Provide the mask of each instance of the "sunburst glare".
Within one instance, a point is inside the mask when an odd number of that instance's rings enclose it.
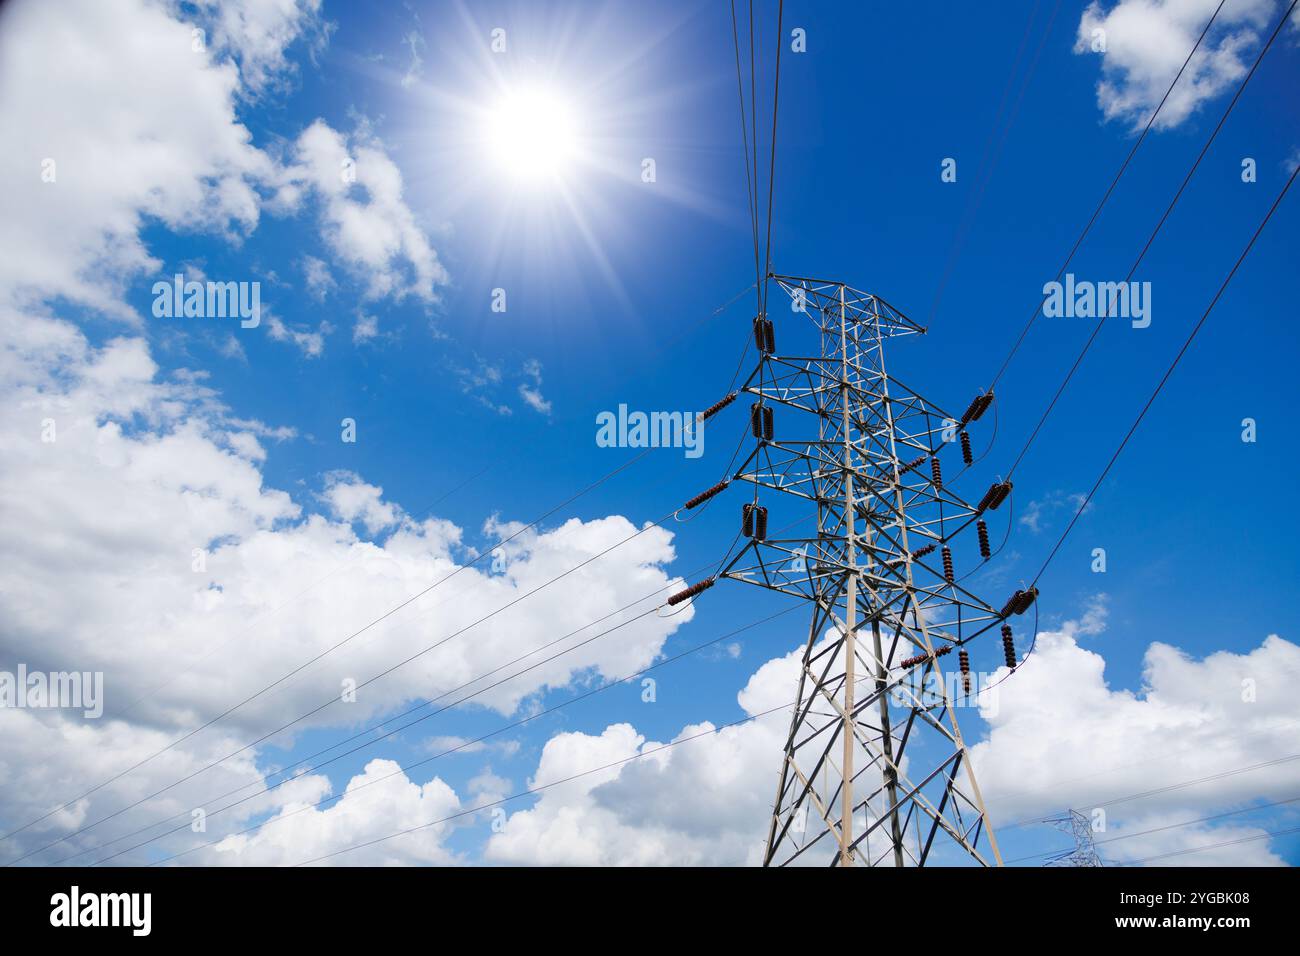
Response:
[[[513,182],[533,185],[560,180],[571,171],[580,153],[580,127],[571,101],[555,91],[543,88],[526,87],[506,94],[485,116],[484,137],[488,153],[496,168]]]

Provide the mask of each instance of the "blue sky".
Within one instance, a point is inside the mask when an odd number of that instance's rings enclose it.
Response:
[[[614,408],[698,410],[723,397],[750,330],[753,270],[729,11],[727,4],[330,4],[299,4],[280,57],[221,24],[206,6],[161,7],[158,16],[208,26],[210,70],[230,63],[236,90],[219,102],[275,171],[201,172],[253,182],[257,220],[150,206],[147,176],[130,208],[152,264],[86,262],[102,295],[8,275],[14,307],[77,328],[92,352],[136,340],[158,366],[153,381],[198,382],[228,421],[264,423],[249,467],[302,511],[213,531],[213,551],[320,516],[349,523],[327,492],[340,482],[382,489],[382,500],[418,519],[435,516],[463,530],[457,561],[495,543],[486,521],[528,522],[634,454],[596,446],[594,416]],[[807,52],[783,51],[771,242],[775,272],[833,278],[882,296],[930,330],[890,348],[891,371],[943,407],[959,411],[992,376],[1134,140],[1134,115],[1104,116],[1107,97],[1143,96],[1144,69],[1176,49],[1186,56],[1180,16],[1153,17],[1141,42],[1126,42],[1119,18],[1106,56],[1074,49],[1083,23],[1109,14],[1116,3],[812,4],[787,2],[784,28],[806,30]],[[1007,685],[1002,745],[973,709],[960,714],[967,739],[987,744],[995,819],[1007,821],[1290,754],[1295,704],[1273,698],[1256,724],[1227,716],[1242,676],[1276,689],[1296,657],[1299,520],[1282,497],[1298,461],[1290,415],[1300,401],[1290,287],[1298,224],[1289,198],[1040,584],[1041,628],[1060,637],[1036,680],[1031,663]],[[1297,31],[1288,27],[1274,44],[1134,279],[1152,283],[1151,327],[1108,326],[1016,475],[1015,515],[1008,547],[972,585],[995,605],[1033,575],[1235,258],[1289,174],[1300,143]],[[506,735],[513,746],[447,757],[411,774],[422,785],[435,774],[456,794],[511,792],[542,780],[542,749],[562,731],[591,736],[625,722],[651,742],[746,715],[736,696],[763,664],[791,653],[807,630],[801,609],[659,671],[656,703],[642,703],[639,684],[616,688]],[[1182,116],[1149,136],[1070,269],[1083,280],[1121,280],[1236,88],[1233,73],[1207,75]],[[589,154],[558,183],[518,186],[487,156],[475,123],[501,92],[541,83],[565,92]],[[718,479],[745,425],[740,402],[708,424],[702,458],[661,448],[547,521],[654,520]],[[961,491],[975,500],[1009,465],[1091,328],[1086,319],[1040,318],[998,388],[996,443]],[[360,214],[411,233],[376,269],[331,226],[331,190],[312,182],[304,135],[317,123],[358,156]],[[189,715],[175,702],[120,728],[147,751],[279,675],[274,671],[222,680],[240,661],[237,642],[208,658],[202,644],[148,666],[202,670],[213,685]],[[175,273],[262,283],[263,324],[151,316],[152,283]],[[1117,826],[1138,830],[1300,794],[1300,774],[1289,765],[1152,806],[1115,807]],[[787,607],[775,596],[724,582],[648,658],[676,653]],[[376,756],[406,763],[429,754],[429,736],[474,736],[507,722],[506,712],[461,708],[327,769],[336,794]],[[734,494],[672,530],[669,578],[718,561],[738,528]],[[343,637],[304,609],[320,592],[263,594],[236,618],[256,634],[258,613],[285,601],[280,669]],[[1113,857],[1128,860],[1295,825],[1285,806],[1159,838],[1116,842]],[[564,862],[565,856],[499,845],[484,814],[405,862]],[[1270,1],[1229,0],[1227,25],[1207,38],[1248,66],[1283,9]],[[733,835],[696,843],[655,830],[656,862],[741,862]],[[1296,863],[1300,845],[1285,837],[1187,857],[1187,863]],[[137,410],[121,417],[126,434],[146,443],[210,412],[190,393],[179,419]],[[313,752],[358,727],[341,717],[311,728],[286,750],[259,748],[260,769]],[[6,668],[42,646],[42,615],[13,600]],[[623,853],[638,830],[634,802],[618,807],[620,779],[608,791],[618,836],[593,831],[572,839]],[[758,3],[764,177],[776,7]],[[597,679],[585,669],[526,695],[520,713],[557,703]],[[1004,837],[1003,855],[1017,857],[1065,845],[1049,828],[1020,828]],[[85,777],[41,778],[47,809],[115,772],[110,761]],[[1019,735],[1060,697],[1060,718],[1081,736],[1024,742]],[[372,542],[394,561],[396,522],[370,528],[358,513],[348,549]],[[297,696],[231,728],[232,740],[296,714]],[[577,625],[522,604],[508,614],[553,637]],[[327,849],[371,832],[324,822],[302,845]],[[94,650],[72,640],[47,656],[50,668],[101,663]],[[11,792],[0,815],[9,830],[44,811]],[[148,629],[185,619],[146,608],[115,623]],[[469,587],[450,603],[471,618],[497,607]],[[375,166],[400,172],[398,195],[381,209]],[[562,805],[527,822],[563,844]],[[15,15],[0,31],[55,31],[35,14]],[[146,862],[187,847],[185,840],[155,845],[121,862]],[[1037,795],[1003,795],[1018,760]],[[362,623],[388,606],[363,590],[353,604]],[[161,652],[114,636],[137,667]],[[795,319],[772,291],[778,339]],[[67,95],[94,100],[92,65]],[[47,381],[20,385],[52,397],[64,355]],[[55,564],[95,532],[77,526]],[[395,663],[377,635],[365,660]],[[766,792],[780,752],[753,773]],[[342,419],[357,421],[357,442],[338,441]],[[490,52],[491,30],[505,28],[507,52]],[[162,129],[200,122],[158,111]],[[1089,570],[1095,547],[1106,548],[1107,573]],[[605,751],[574,746],[574,768]],[[313,288],[306,275],[313,259],[329,279]],[[1256,160],[1257,182],[1242,182],[1243,158]],[[957,159],[956,183],[940,179],[946,157]],[[1240,439],[1246,417],[1257,420],[1258,441]],[[507,311],[492,311],[493,289],[505,289]],[[655,182],[641,180],[644,158],[655,160]],[[1170,766],[1132,768],[1165,752]],[[102,396],[98,428],[115,417]],[[377,271],[397,284],[377,295]]]

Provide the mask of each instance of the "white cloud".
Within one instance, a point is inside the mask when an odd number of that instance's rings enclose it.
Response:
[[[218,345],[218,352],[225,357],[247,363],[247,354],[238,338],[232,334],[227,333],[224,339],[221,340]]]
[[[359,344],[376,338],[379,334],[377,317],[358,310],[354,326],[353,337],[354,344]]]
[[[255,435],[249,432],[233,432],[227,434],[226,439],[229,446],[241,457],[251,461],[264,461],[266,457],[265,449]]]
[[[1095,0],[1083,11],[1077,32],[1075,53],[1101,56],[1101,77],[1097,86],[1097,99],[1106,120],[1118,120],[1139,131],[1154,111],[1218,4],[1218,0],[1122,0],[1109,8]],[[1165,129],[1179,126],[1203,104],[1242,80],[1262,43],[1261,33],[1279,8],[1275,0],[1235,0],[1227,3],[1160,113],[1154,128]],[[1095,31],[1104,32],[1105,53],[1094,53]]]
[[[525,384],[520,384],[518,390],[521,397],[529,407],[541,414],[548,415],[552,412],[552,404],[536,389]]]
[[[0,500],[21,503],[22,521],[5,522],[0,533],[0,610],[8,661],[105,672],[107,716],[91,729],[57,712],[0,712],[0,764],[16,765],[32,740],[42,740],[41,774],[6,779],[1,804],[10,823],[35,816],[68,797],[91,776],[82,747],[95,747],[95,767],[116,769],[232,705],[460,567],[461,529],[435,518],[413,521],[360,476],[330,476],[323,494],[340,521],[304,514],[287,493],[265,486],[259,466],[267,453],[259,438],[284,439],[293,431],[235,419],[197,377],[178,375],[163,382],[143,340],[124,337],[93,348],[69,322],[0,308],[0,448]],[[85,818],[97,818],[166,776],[160,768],[196,766],[199,754],[223,753],[337,696],[342,678],[362,680],[420,652],[637,531],[625,517],[612,517],[526,531],[504,547],[504,565],[482,562],[178,750],[177,763],[161,760],[159,773],[136,773],[92,796]],[[674,558],[670,532],[655,528],[526,600],[517,612],[505,612],[361,692],[357,704],[335,706],[302,726],[353,726],[409,701],[439,695],[671,583],[664,566]],[[650,664],[668,636],[692,616],[689,610],[676,618],[640,620],[483,695],[481,703],[507,715],[542,688],[565,686],[580,675],[620,676]],[[350,522],[388,534],[382,546],[356,536]],[[212,794],[229,776],[201,777],[192,792]],[[44,418],[57,421],[57,441],[41,441]],[[597,632],[587,629],[547,652],[570,648]],[[195,549],[204,552],[205,567],[194,571]]]
[[[1198,662],[1163,642],[1148,647],[1143,692],[1111,691],[1104,685],[1102,657],[1078,646],[1076,638],[1104,631],[1104,602],[1094,598],[1080,620],[1040,637],[1033,659],[999,689],[999,708],[987,711],[991,734],[972,748],[980,784],[996,825],[1028,816],[1089,807],[1088,801],[1140,792],[1292,753],[1300,711],[1287,689],[1300,677],[1300,647],[1274,636],[1248,655],[1220,651]],[[704,733],[699,739],[542,791],[533,807],[512,813],[504,830],[490,839],[485,854],[489,861],[531,864],[696,864],[737,865],[759,861],[788,717],[782,709],[775,714],[715,732],[708,722],[684,727],[676,739]],[[1197,819],[1225,806],[1300,793],[1300,763],[1295,762],[1109,808],[1109,827],[1098,839],[1131,835],[1101,847],[1108,858],[1130,860],[1260,834],[1261,827],[1234,820],[1132,836],[1157,826]],[[561,733],[548,742],[529,785],[535,787],[658,748],[628,723],[618,723],[598,734]],[[737,699],[747,714],[759,714],[793,699],[801,649],[761,666]],[[1266,839],[1167,860],[1191,865],[1277,863]],[[1242,680],[1256,680],[1257,703],[1242,703]]]
[[[296,72],[296,65],[287,59],[285,51],[300,39],[306,39],[313,54],[324,47],[332,26],[319,19],[321,0],[198,0],[202,23],[211,29],[211,43],[218,51],[231,55],[238,64],[243,87],[254,96],[280,84]]]
[[[474,794],[477,804],[487,804],[496,803],[508,796],[514,791],[511,781],[494,773],[489,767],[469,780],[467,785],[470,793]]]
[[[7,773],[4,787],[5,831],[29,822],[66,799],[150,756],[171,741],[173,735],[165,730],[114,719],[96,721],[52,720],[45,713],[7,708],[0,712],[0,764],[22,768],[20,780]],[[203,805],[213,793],[260,785],[261,776],[248,753],[228,761],[202,777],[169,791],[150,804],[150,818],[162,820],[178,813],[188,820],[192,809]],[[121,788],[121,797],[158,790],[237,748],[241,742],[221,734],[168,751],[135,772],[130,783]],[[2,846],[5,862],[104,815],[103,798],[90,797],[46,819]],[[53,863],[84,849],[91,852],[72,861],[83,865],[100,857],[93,834],[57,845],[29,862]],[[250,801],[250,810],[264,807],[257,801]]]
[[[1045,523],[1063,511],[1067,512],[1067,517],[1072,516],[1084,502],[1086,497],[1083,493],[1066,493],[1058,490],[1048,493],[1041,498],[1030,501],[1018,520],[1020,525],[1026,527],[1035,534],[1039,533],[1044,529]],[[1092,504],[1089,503],[1085,513],[1092,510]]]
[[[422,748],[429,753],[436,755],[471,754],[483,752],[490,749],[509,756],[518,752],[521,746],[520,741],[512,739],[492,741],[475,740],[455,735],[434,735],[423,741]]]
[[[318,358],[324,353],[325,337],[333,331],[332,324],[323,320],[315,331],[306,328],[289,326],[267,308],[263,308],[262,315],[269,337],[276,341],[287,342],[295,346],[308,358]]]
[[[752,865],[760,862],[781,751],[789,719],[788,711],[780,710],[749,722],[716,730],[709,721],[686,726],[674,739],[701,736],[669,749],[543,791],[534,807],[512,813],[502,831],[491,837],[484,854],[492,862],[561,865]],[[629,722],[610,725],[601,734],[561,733],[548,740],[529,786],[536,787],[659,748],[663,743],[646,740]],[[736,699],[747,714],[760,714],[794,699],[801,649],[762,665]]]
[[[987,714],[991,732],[971,752],[995,825],[1071,807],[1086,811],[1098,803],[1268,761],[1294,752],[1300,712],[1290,688],[1300,679],[1300,647],[1274,635],[1246,654],[1219,651],[1197,661],[1166,642],[1151,643],[1144,658],[1143,688],[1138,692],[1108,688],[1101,654],[1079,647],[1080,626],[1070,623],[1060,631],[1041,633],[1032,658],[995,691],[999,696],[997,710]],[[1151,825],[1199,818],[1219,809],[1257,799],[1279,799],[1300,792],[1300,762],[1289,762],[1107,807],[1110,836],[1147,829]],[[1149,840],[1118,841],[1106,847],[1106,855],[1122,859],[1139,859],[1153,847],[1193,845],[1201,837],[1179,828]],[[1233,851],[1237,862],[1268,862],[1274,859],[1263,841]],[[1228,838],[1217,827],[1202,827],[1202,844]],[[1085,630],[1098,631],[1096,614],[1085,616]]]
[[[290,167],[286,169],[257,147],[235,112],[241,97],[261,91],[292,71],[284,49],[307,36],[316,50],[327,31],[318,17],[318,0],[243,0],[228,4],[203,4],[196,21],[212,31],[207,47],[195,43],[194,24],[178,19],[176,6],[139,0],[73,0],[58,7],[21,0],[5,6],[0,34],[0,124],[11,147],[0,153],[0,177],[14,184],[0,222],[0,294],[17,306],[56,294],[136,324],[140,320],[122,301],[129,281],[163,267],[138,238],[139,228],[153,219],[176,231],[214,233],[237,243],[257,228],[265,191],[275,190],[277,211],[292,211],[307,191],[322,197],[322,228],[333,253],[366,281],[370,297],[412,294],[429,302],[447,274],[402,197],[401,173],[373,138],[358,134],[354,151],[358,183],[346,188],[339,175],[344,138],[319,120],[300,135]],[[296,338],[307,349],[315,339]]]
[[[214,232],[237,237],[254,229],[260,213],[256,184],[272,173],[273,163],[251,144],[251,134],[235,118],[233,105],[239,81],[235,66],[192,51],[191,27],[170,17],[163,7],[137,0],[107,3],[73,0],[57,5],[29,1],[7,4],[0,16],[0,124],[7,146],[0,154],[0,178],[11,184],[0,224],[0,292],[11,304],[37,296],[58,295],[138,322],[120,301],[124,277],[156,271],[161,265],[139,240],[138,229],[150,218],[175,229]],[[53,161],[54,182],[42,182],[43,163]]]
[[[1295,147],[1283,162],[1281,166],[1283,173],[1288,176],[1300,165],[1300,147]]]
[[[544,397],[540,389],[542,384],[542,367],[540,361],[534,358],[526,361],[523,368],[524,374],[531,380],[531,384],[526,382],[519,385],[518,390],[519,395],[528,406],[539,413],[545,415],[550,415],[552,408],[552,403]]]
[[[1227,866],[1285,866],[1285,860],[1270,849],[1267,835],[1269,828],[1245,825],[1230,820],[1213,825],[1200,824],[1191,826],[1180,825],[1199,818],[1191,814],[1136,815],[1096,837],[1096,850],[1103,859],[1126,863],[1149,860],[1152,866],[1222,867]]]
[[[422,73],[423,60],[419,51],[425,47],[425,42],[419,32],[411,29],[403,38],[403,44],[409,49],[409,60],[407,69],[401,80],[402,88],[410,88],[418,81]]]
[[[0,497],[22,518],[0,524],[0,608],[6,662],[104,672],[106,715],[93,724],[57,711],[0,710],[0,765],[30,769],[0,778],[0,814],[16,826],[158,749],[462,566],[461,529],[437,518],[385,524],[402,511],[361,478],[327,483],[331,506],[388,535],[382,545],[359,536],[348,520],[304,513],[290,495],[263,482],[268,443],[293,437],[293,429],[237,418],[197,372],[161,373],[144,339],[132,334],[95,344],[50,305],[68,299],[138,322],[122,301],[124,283],[161,267],[138,235],[144,222],[239,237],[255,227],[265,184],[287,185],[236,118],[235,103],[248,92],[223,47],[196,53],[190,28],[157,3],[8,4],[0,15],[0,124],[11,147],[0,152],[0,174],[15,185],[0,230]],[[613,516],[521,534],[503,571],[475,567],[257,701],[6,846],[5,855],[69,826],[104,815],[337,695],[342,678],[364,679],[430,646],[637,530],[626,518]],[[438,694],[669,584],[673,537],[657,528],[537,595],[518,613],[507,612],[362,691],[356,705],[333,708],[301,726],[353,726],[409,701]],[[330,187],[317,167],[342,139],[318,123],[299,140],[301,187],[321,193],[337,253],[378,278],[370,291],[428,297],[445,275],[403,203],[396,166],[369,140],[356,148],[358,192]],[[482,704],[510,714],[527,696],[589,674],[620,674],[647,664],[690,613],[667,621],[648,617],[485,695]],[[192,807],[213,793],[260,780],[251,751],[90,835],[90,841]],[[257,35],[258,10],[241,6],[253,19],[229,30],[230,50],[247,77],[256,62],[267,80],[281,68]],[[324,332],[290,328],[272,315],[267,328],[313,352]],[[56,181],[41,183],[41,158],[57,159]],[[227,354],[242,355],[239,339],[230,339]],[[56,440],[41,440],[52,418]],[[372,825],[392,825],[381,811]]]
[[[294,431],[234,418],[199,374],[180,370],[163,379],[143,339],[123,336],[93,347],[73,324],[56,318],[45,303],[64,299],[140,323],[122,301],[128,282],[162,267],[138,235],[146,222],[240,239],[257,226],[262,184],[278,180],[274,165],[236,118],[235,101],[285,70],[282,47],[311,28],[316,4],[246,3],[222,6],[223,28],[204,51],[166,3],[12,3],[0,14],[0,121],[8,148],[0,152],[0,174],[12,185],[0,226],[0,498],[24,516],[0,529],[0,617],[5,635],[4,663],[104,672],[107,709],[104,719],[89,722],[57,711],[0,711],[0,765],[25,769],[3,777],[0,810],[9,829],[137,762],[244,695],[273,668],[279,672],[362,606],[390,599],[394,568],[447,568],[459,531],[435,520],[409,530],[378,576],[358,558],[380,551],[320,516],[305,520],[287,493],[262,486],[263,439],[284,440]],[[96,818],[238,749],[253,730],[275,725],[321,687],[296,681],[284,698],[192,738],[5,845],[4,858]],[[157,820],[199,805],[213,793],[259,783],[251,750],[154,800],[142,812]],[[355,571],[336,582],[352,595],[325,618],[310,607],[297,622],[278,620],[275,635],[253,634],[249,627],[353,558]],[[36,858],[48,862],[96,842],[102,829]],[[373,646],[349,666],[370,671],[386,650]],[[257,565],[302,560],[312,577],[293,581],[295,570]],[[525,684],[496,699],[497,706],[534,688]],[[222,351],[242,357],[242,345],[232,335]],[[107,830],[137,825],[129,813]],[[290,798],[302,788],[296,780],[281,796]],[[378,697],[362,709],[372,713],[384,704]],[[335,675],[316,675],[334,690]],[[455,615],[425,624],[437,629]]]
[[[318,258],[308,255],[302,258],[300,265],[306,281],[308,293],[318,301],[323,301],[327,294],[335,290],[338,286],[329,271],[328,265]]]
[[[328,503],[333,513],[342,520],[349,522],[361,521],[371,536],[395,525],[402,516],[401,510],[391,503],[382,500],[382,488],[366,483],[353,473],[341,471],[335,471],[326,476],[326,487],[322,496]]]
[[[474,358],[476,363],[475,367],[452,366],[451,371],[458,380],[462,393],[472,398],[485,407],[502,416],[509,416],[514,413],[509,406],[496,400],[493,396],[503,381],[503,374],[500,368],[476,356]]]
[[[332,865],[447,865],[457,860],[442,844],[454,824],[437,823],[462,809],[454,791],[437,776],[421,786],[409,780],[392,760],[372,759],[361,773],[350,780],[342,798],[326,807],[312,807],[331,792],[324,777],[310,777],[315,787],[303,791],[300,800],[285,799],[267,824],[248,834],[229,836],[190,860],[210,865],[273,866],[293,865],[403,830],[417,828],[415,832],[320,861]],[[301,785],[307,777],[294,782]]]
[[[436,287],[449,281],[446,272],[402,196],[403,188],[401,171],[363,127],[349,140],[319,119],[298,136],[293,152],[293,161],[284,173],[276,204],[282,208],[296,208],[307,194],[315,195],[321,203],[322,237],[334,256],[366,284],[367,298],[414,296],[426,301],[436,300]]]

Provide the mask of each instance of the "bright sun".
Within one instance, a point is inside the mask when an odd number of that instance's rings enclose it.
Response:
[[[487,116],[487,144],[493,160],[511,179],[529,184],[559,179],[572,164],[577,154],[578,132],[572,108],[564,99],[549,91],[537,89],[508,93]]]

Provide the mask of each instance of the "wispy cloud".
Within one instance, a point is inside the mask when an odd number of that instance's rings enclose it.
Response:
[[[541,363],[533,357],[524,363],[523,372],[532,382],[521,383],[518,387],[518,391],[525,404],[539,413],[549,416],[552,411],[552,403],[544,397],[540,389],[542,384]]]
[[[1018,519],[1018,523],[1036,534],[1041,532],[1051,521],[1056,514],[1064,510],[1074,513],[1083,503],[1086,496],[1082,493],[1068,493],[1057,490],[1049,493],[1041,498],[1030,501]],[[1091,510],[1092,506],[1090,502],[1087,510]]]

